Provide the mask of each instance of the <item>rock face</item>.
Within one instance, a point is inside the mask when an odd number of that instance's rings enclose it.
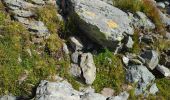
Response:
[[[38,87],[37,87],[35,100],[109,100],[106,98],[110,98],[108,97],[106,97],[98,93],[94,93],[94,91],[88,90],[82,91],[82,92],[74,90],[71,85],[72,84],[70,84],[66,81],[55,82],[51,82],[43,80],[42,82],[41,80],[41,82]],[[114,98],[118,98],[116,99],[109,99],[110,100],[127,100],[129,95],[127,92],[124,92],[119,95],[115,97],[111,97]]]
[[[69,1],[72,8],[72,12],[70,11],[75,20],[78,24],[80,30],[81,30],[93,40],[102,45],[105,46],[112,48],[118,47],[117,46],[118,42],[119,42],[124,38],[124,34],[128,35],[132,35],[134,31],[133,32],[133,28],[130,26],[130,22],[131,22],[126,13],[115,7],[104,2],[100,0],[67,0]]]
[[[94,63],[92,54],[88,53],[83,53],[85,54],[82,54],[80,65],[81,69],[82,69],[83,75],[85,79],[86,84],[92,84],[96,77],[96,68]]]

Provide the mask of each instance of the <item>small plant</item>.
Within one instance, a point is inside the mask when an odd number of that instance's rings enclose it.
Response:
[[[97,69],[96,78],[93,84],[93,85],[97,92],[100,92],[104,87],[108,87],[113,88],[116,92],[120,92],[121,90],[121,85],[124,84],[125,78],[123,66],[121,61],[119,57],[112,54],[113,53],[108,50],[105,50],[105,51],[94,57],[95,63]]]

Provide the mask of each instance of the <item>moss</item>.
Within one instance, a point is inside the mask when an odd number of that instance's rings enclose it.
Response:
[[[100,92],[104,87],[108,87],[113,88],[116,92],[120,92],[121,90],[121,85],[124,84],[125,78],[123,66],[121,61],[119,57],[118,56],[114,56],[109,50],[105,50],[105,51],[99,54],[94,57],[95,63],[95,64],[97,68],[96,78],[93,84],[93,85],[97,92]]]
[[[48,80],[50,75],[51,76],[52,76],[56,74],[56,60],[55,60],[45,53],[41,55],[39,55],[35,50],[34,52],[33,44],[31,44],[30,39],[30,35],[28,31],[19,23],[11,20],[9,16],[4,12],[0,12],[0,59],[0,87],[0,95],[3,95],[11,93],[14,95],[21,96],[31,96],[32,94],[32,89],[38,84],[40,80],[46,79]],[[28,72],[27,78],[20,85],[19,82],[20,78],[24,77],[24,72]],[[31,57],[26,49],[30,49],[32,55]]]

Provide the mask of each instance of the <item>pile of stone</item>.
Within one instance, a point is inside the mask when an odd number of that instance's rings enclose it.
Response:
[[[45,1],[43,0],[32,0],[32,3],[28,2],[24,0],[5,0],[3,1],[7,8],[8,8],[9,12],[11,12],[14,18],[18,21],[22,23],[30,32],[30,33],[34,34],[39,37],[48,37],[50,34],[47,28],[42,21],[38,21],[34,18],[35,16],[35,12],[34,14],[33,9],[37,8],[38,7],[42,7],[40,6],[45,5]]]

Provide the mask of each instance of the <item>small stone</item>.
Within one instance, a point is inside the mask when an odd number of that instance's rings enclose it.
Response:
[[[110,88],[103,88],[103,91],[102,89],[101,94],[107,97],[110,97],[114,95],[114,90]]]
[[[162,2],[158,2],[157,5],[157,7],[164,9],[165,8],[165,4]]]
[[[81,53],[82,52],[75,51],[77,52],[75,52],[71,55],[71,59],[73,63],[78,64],[79,62],[79,57]]]
[[[156,85],[156,83],[154,83],[150,88],[149,92],[154,95],[159,91]]]
[[[35,4],[40,5],[44,5],[46,3],[42,0],[32,0]]]
[[[66,43],[63,43],[63,49],[64,53],[68,55],[69,53],[68,47]]]
[[[159,65],[155,68],[160,72],[166,77],[170,77],[170,70],[164,66],[163,65]]]
[[[74,37],[70,37],[70,41],[71,45],[75,51],[80,50],[84,49],[83,48],[83,45],[78,38]]]
[[[165,35],[167,39],[169,39],[170,41],[170,33],[168,32],[166,32],[166,35]]]
[[[140,55],[144,60],[145,58],[145,61],[148,67],[152,70],[158,65],[159,61],[158,57],[159,57],[158,53],[156,51],[152,50],[147,50]]]
[[[126,47],[128,48],[132,48],[134,43],[134,42],[130,36],[129,36],[127,40]]]
[[[16,15],[20,17],[25,17],[26,18],[31,17],[35,15],[33,12],[24,10],[15,10],[12,12]]]
[[[127,66],[129,62],[129,58],[125,56],[123,56],[122,61],[123,59],[123,63]]]
[[[91,53],[84,53],[83,55],[82,53],[81,59],[80,66],[82,70],[83,74],[83,75],[85,79],[86,84],[87,84],[91,85],[95,79],[96,77],[96,68],[94,63],[93,56]]]
[[[129,94],[129,93],[125,91],[125,92],[120,93],[118,96],[108,98],[108,100],[128,100]]]
[[[75,77],[80,77],[81,75],[81,68],[76,64],[71,64],[71,65],[70,73]]]

